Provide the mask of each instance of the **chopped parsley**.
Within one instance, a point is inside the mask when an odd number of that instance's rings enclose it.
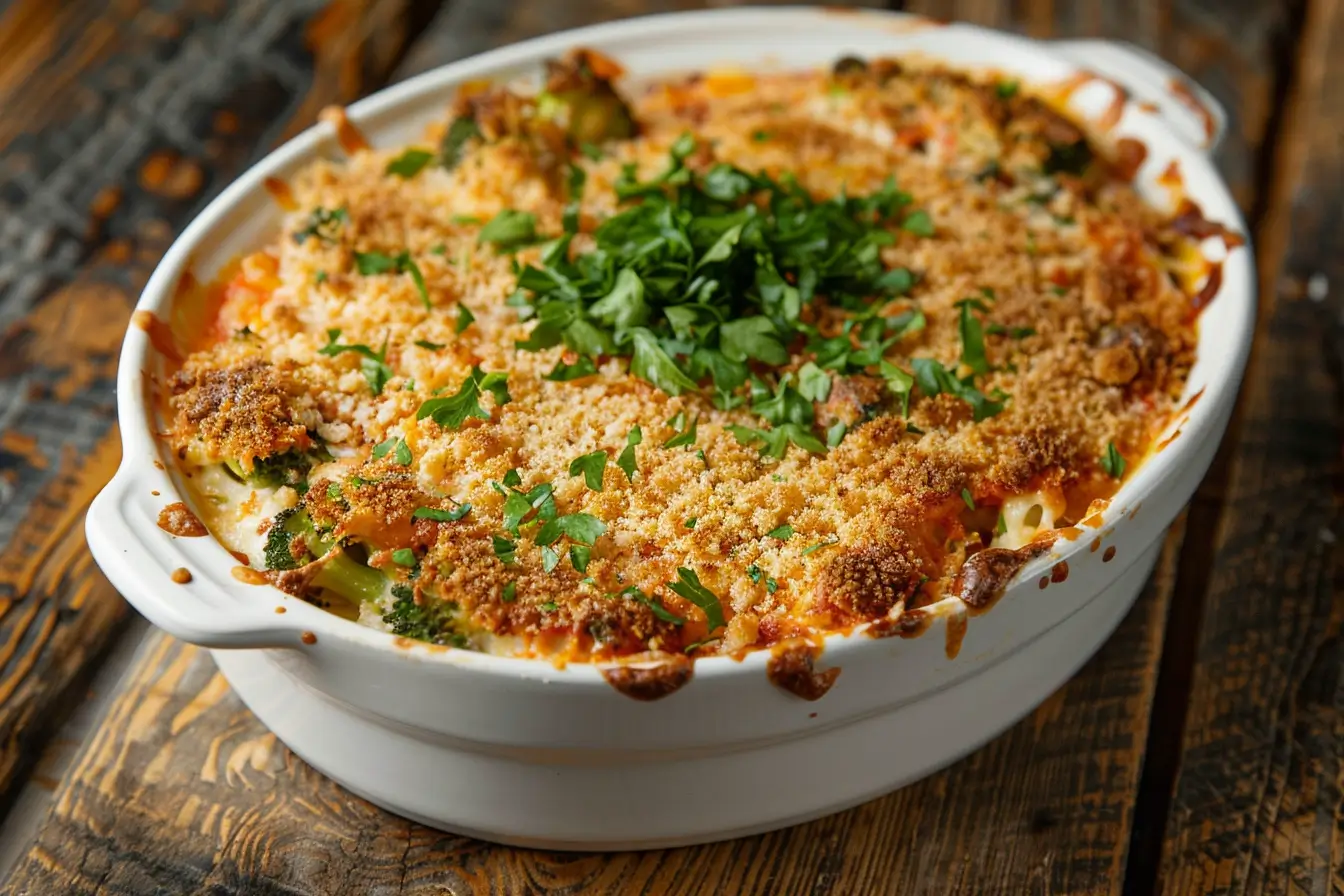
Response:
[[[391,453],[398,464],[406,466],[411,464],[413,457],[408,445],[401,437],[391,437],[373,448],[372,455],[375,459],[380,459]]]
[[[616,464],[626,475],[628,481],[633,481],[633,477],[637,469],[636,446],[642,443],[642,429],[636,424],[631,429],[627,436],[626,445],[617,459]]]
[[[1007,533],[1007,526],[1004,514],[1000,511],[998,515],[994,531],[995,536],[1001,536]]]
[[[679,431],[664,442],[662,447],[669,449],[694,445],[697,437],[698,417],[687,425],[684,411],[668,422],[668,425]]]
[[[555,613],[558,609],[558,604],[553,601],[546,601],[540,605],[540,610],[545,613]]]
[[[1100,460],[1100,465],[1104,472],[1116,479],[1122,479],[1128,463],[1112,442],[1108,442],[1105,453]]]
[[[826,547],[832,546],[840,542],[838,538],[811,545],[805,548],[800,552],[800,556],[807,556]]]
[[[973,386],[973,375],[959,378],[934,358],[913,358],[912,363],[916,385],[929,397],[944,393],[952,394],[971,405],[974,421],[979,422],[1003,411],[1006,396],[996,390],[989,397]]]
[[[684,528],[689,529],[695,529],[698,519],[697,517],[690,517],[685,520],[683,524]]]
[[[978,299],[962,299],[956,303],[960,310],[959,327],[962,344],[961,362],[975,374],[988,374],[991,369],[985,354],[983,325],[972,311],[986,311],[985,304]]]
[[[404,179],[413,178],[434,159],[434,154],[426,150],[415,148],[408,148],[386,165],[385,173],[389,175],[395,175]]]
[[[794,530],[790,524],[783,524],[767,533],[767,537],[774,538],[781,541],[787,540],[794,534]]]
[[[460,335],[476,320],[468,306],[459,302],[457,317],[454,328],[455,334]]]
[[[1019,91],[1020,85],[1017,80],[1007,80],[998,82],[995,87],[996,95],[1001,99],[1010,99],[1016,95]]]
[[[571,564],[575,570],[581,573],[586,572],[591,556],[591,547],[584,545],[571,545],[569,549],[569,555]]]
[[[441,522],[452,522],[460,520],[470,513],[473,506],[469,503],[464,503],[455,508],[448,510],[421,506],[415,509],[412,515],[412,519],[424,519]]]
[[[392,561],[398,565],[406,567],[413,567],[417,564],[417,559],[414,551],[409,548],[401,548],[392,551]]]
[[[973,496],[969,488],[963,488],[960,493],[961,497],[963,501],[969,509],[974,510],[976,509],[976,504]]]
[[[1002,324],[996,323],[991,323],[987,325],[986,332],[993,335],[1006,335],[1015,339],[1021,339],[1036,335],[1037,331],[1033,328],[1029,327],[1008,327]]]
[[[444,169],[452,170],[460,161],[465,144],[473,138],[480,138],[482,134],[474,119],[469,116],[459,116],[450,124],[441,141],[439,149],[439,163]]]
[[[719,598],[711,591],[703,586],[695,572],[685,567],[678,567],[678,581],[667,585],[670,590],[694,604],[705,613],[707,625],[710,632],[726,625],[722,607]]]
[[[641,183],[628,165],[616,182],[617,195],[629,204],[594,230],[592,249],[570,257],[571,228],[547,247],[540,262],[521,267],[511,305],[536,324],[517,348],[534,352],[562,344],[581,357],[628,357],[630,372],[671,395],[706,388],[721,410],[750,404],[768,426],[736,428],[739,441],[759,446],[762,454],[781,459],[790,445],[821,454],[827,447],[814,431],[812,403],[829,395],[830,370],[844,375],[876,364],[894,340],[925,325],[917,308],[891,319],[879,313],[884,305],[913,286],[916,277],[906,269],[887,270],[879,257],[911,199],[890,179],[872,195],[817,201],[789,174],[776,179],[721,163],[696,174],[685,163],[697,144],[688,133],[674,143],[664,171]],[[819,295],[850,316],[840,336],[822,337],[803,311]],[[797,373],[758,372],[785,364],[799,341],[818,359]],[[536,223],[508,217],[497,229],[531,240]],[[912,231],[932,230],[927,212],[914,212],[902,221]]]
[[[620,596],[631,599],[648,607],[657,619],[671,623],[676,626],[683,626],[686,620],[668,610],[658,602],[652,599],[640,589],[634,586],[630,586],[620,592]]]
[[[542,377],[546,380],[556,382],[565,382],[597,374],[596,364],[589,358],[582,355],[573,365],[567,364],[562,360],[557,362],[556,367]]]
[[[444,344],[436,343],[426,340],[416,340],[413,344],[420,348],[432,351],[437,351],[442,349],[446,346]]]
[[[912,212],[906,216],[902,223],[902,229],[906,231],[921,237],[931,237],[935,235],[936,230],[930,214],[926,210],[920,209]]]
[[[517,581],[510,581],[503,587],[500,600],[505,603],[514,602],[516,599]]]
[[[493,550],[497,558],[503,563],[507,565],[512,564],[516,562],[516,554],[518,547],[516,541],[497,534],[491,535]]]
[[[338,344],[342,331],[338,328],[331,328],[326,331],[328,342],[317,353],[330,357],[335,357],[348,352],[360,355],[360,366],[374,396],[379,396],[394,373],[390,366],[386,364],[387,339],[385,339],[382,348],[376,352],[365,344]]]
[[[403,251],[394,256],[379,252],[353,252],[356,269],[362,275],[369,276],[390,273],[409,273],[426,310],[432,310],[425,280],[420,269],[408,251]]]
[[[478,238],[479,243],[491,243],[500,251],[510,251],[537,241],[535,214],[504,208],[481,229]]]
[[[605,451],[600,450],[577,457],[569,465],[568,472],[571,477],[582,475],[586,485],[590,490],[599,492],[603,490],[603,475],[608,461],[608,457]]]
[[[457,430],[471,417],[486,420],[490,420],[490,414],[481,407],[479,399],[482,393],[488,392],[493,396],[496,407],[501,407],[511,401],[507,386],[507,374],[500,372],[487,373],[475,366],[455,395],[448,397],[432,398],[422,403],[416,414],[416,420],[430,418],[442,427]]]
[[[295,243],[301,245],[310,237],[315,237],[324,242],[337,242],[339,232],[343,225],[349,222],[348,212],[343,206],[332,211],[319,206],[310,213],[306,226],[292,234]]]
[[[573,542],[591,547],[606,530],[606,525],[592,515],[585,513],[575,513],[559,516],[547,522],[536,535],[534,540],[538,545],[547,546],[554,544],[562,537],[567,537]]]

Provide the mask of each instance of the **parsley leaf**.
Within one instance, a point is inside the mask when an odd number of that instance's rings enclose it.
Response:
[[[460,161],[464,147],[468,140],[481,137],[482,134],[474,119],[469,116],[460,116],[451,123],[440,143],[439,163],[444,169],[452,170]]]
[[[516,600],[517,582],[515,580],[506,583],[502,590],[500,600],[505,603],[513,602]]]
[[[406,567],[415,567],[417,560],[414,550],[407,548],[396,549],[392,553],[392,561],[398,565]]]
[[[932,218],[927,211],[921,209],[912,212],[906,216],[902,224],[902,229],[921,237],[931,237],[935,235],[936,231]]]
[[[397,157],[388,162],[385,170],[386,174],[399,176],[404,179],[412,178],[422,170],[433,158],[433,153],[426,150],[415,148],[408,148]]]
[[[633,331],[633,355],[631,360],[630,369],[633,374],[649,382],[671,395],[678,395],[687,390],[695,390],[696,384],[682,372],[660,346],[652,333],[644,328],[638,328]]]
[[[455,334],[460,335],[476,320],[468,306],[463,303],[459,303],[458,309],[458,313],[454,328]]]
[[[703,586],[695,572],[685,567],[678,567],[679,580],[674,583],[668,583],[667,587],[675,593],[691,602],[704,611],[710,633],[726,625],[722,606],[718,597],[711,591]]]
[[[991,369],[985,354],[983,329],[980,320],[971,312],[974,307],[984,308],[983,304],[976,299],[967,299],[957,302],[960,312],[959,327],[962,344],[961,362],[977,374],[988,374]]]
[[[544,546],[552,545],[562,537],[567,537],[573,542],[590,546],[606,531],[606,525],[593,516],[585,513],[575,513],[556,517],[545,524],[533,539],[538,544]]]
[[[303,244],[310,236],[315,237],[324,242],[336,242],[341,228],[350,221],[346,208],[342,207],[332,210],[321,207],[317,207],[311,211],[306,226],[300,230],[293,233],[292,237],[296,244]]]
[[[375,459],[380,459],[393,452],[395,461],[402,466],[410,465],[412,461],[412,454],[406,442],[401,437],[391,437],[373,448],[372,455]]]
[[[338,344],[342,330],[335,328],[327,329],[327,344],[318,349],[318,353],[330,357],[335,357],[348,352],[352,352],[360,356],[360,366],[374,396],[380,396],[387,382],[394,376],[393,370],[385,362],[387,346],[386,339],[380,351],[375,351],[365,344]]]
[[[460,428],[470,416],[487,421],[491,415],[482,408],[479,402],[480,395],[484,392],[490,392],[497,408],[511,401],[507,386],[507,374],[500,372],[485,373],[480,367],[474,367],[456,394],[450,397],[432,398],[422,403],[416,414],[416,420],[431,418],[442,427],[455,430]]]
[[[665,441],[662,447],[669,449],[677,447],[690,446],[695,444],[697,436],[698,416],[687,427]],[[671,421],[669,421],[669,425],[678,426],[685,424],[685,413],[679,415]]]
[[[973,496],[969,489],[970,488],[963,488],[960,493],[962,500],[970,510],[976,510],[976,504]]]
[[[567,364],[562,360],[557,362],[556,367],[542,377],[546,380],[556,382],[566,382],[597,374],[596,364],[589,358],[581,355],[574,365]]]
[[[798,371],[799,383],[798,390],[802,397],[813,402],[825,402],[830,394],[832,383],[831,376],[820,368],[814,363],[809,361]]]
[[[783,524],[767,533],[767,537],[774,538],[781,541],[786,541],[794,534],[794,530],[790,524]]]
[[[653,600],[640,589],[633,585],[619,592],[620,596],[626,597],[646,606],[651,610],[656,618],[670,623],[676,626],[683,626],[686,620],[669,611],[659,603]]]
[[[407,251],[403,251],[393,257],[381,252],[353,252],[357,271],[362,275],[378,275],[386,273],[409,273],[426,310],[432,310],[425,280],[420,269]]]
[[[496,534],[491,536],[493,549],[496,556],[501,562],[507,565],[513,564],[516,560],[517,543],[511,539]]]
[[[627,436],[626,446],[618,457],[616,464],[626,475],[628,481],[633,481],[633,477],[637,469],[636,446],[642,443],[642,429],[636,424],[631,429]]]
[[[571,477],[582,475],[586,485],[590,490],[599,492],[603,490],[603,475],[608,461],[608,457],[605,451],[599,450],[574,459],[569,466],[568,472]]]
[[[1020,85],[1017,80],[1008,80],[998,82],[995,87],[996,96],[1001,99],[1010,99],[1018,93]]]
[[[413,344],[418,347],[432,351],[437,351],[442,349],[446,346],[443,344],[436,343],[426,340],[416,340]]]
[[[453,522],[462,519],[471,511],[472,507],[471,503],[464,503],[450,510],[446,510],[422,506],[415,509],[412,515],[412,519],[425,519],[440,522]]]
[[[1108,442],[1105,453],[1100,460],[1100,465],[1104,472],[1116,479],[1122,479],[1128,463],[1112,442]]]
[[[503,209],[481,229],[477,242],[493,244],[500,251],[507,251],[519,248],[537,241],[535,214],[511,209]]]

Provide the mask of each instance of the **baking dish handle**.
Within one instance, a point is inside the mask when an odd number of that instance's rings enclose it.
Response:
[[[195,574],[189,584],[176,584],[170,577],[172,570],[188,562],[171,543],[174,537],[159,529],[145,502],[136,502],[130,493],[135,477],[119,472],[90,505],[86,520],[86,532],[89,548],[102,571],[122,595],[153,624],[184,641],[209,648],[298,647],[300,635],[295,626],[260,600],[241,603],[206,574]],[[204,543],[188,548],[192,554],[199,550],[224,550],[212,539],[190,539]],[[154,550],[144,539],[162,535],[162,550]],[[190,564],[199,569],[221,566],[218,562]]]
[[[1136,101],[1154,106],[1162,120],[1179,136],[1194,147],[1211,155],[1222,141],[1227,125],[1227,115],[1220,103],[1206,90],[1174,66],[1152,53],[1135,45],[1119,41],[1086,39],[1053,41],[1052,50],[1079,65],[1123,86]]]

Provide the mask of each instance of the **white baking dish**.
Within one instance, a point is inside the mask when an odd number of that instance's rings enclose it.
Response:
[[[490,840],[563,848],[653,847],[718,839],[790,824],[869,799],[948,764],[1006,728],[1063,683],[1103,642],[1133,603],[1155,560],[1164,532],[1203,476],[1230,416],[1255,320],[1253,261],[1248,245],[1226,253],[1221,290],[1201,320],[1199,356],[1187,389],[1202,396],[1171,426],[1181,433],[1130,478],[1096,527],[1029,564],[992,611],[969,619],[956,598],[935,606],[939,617],[922,637],[876,639],[860,633],[828,637],[821,665],[844,670],[829,694],[811,704],[774,687],[764,673],[768,654],[700,660],[689,684],[657,703],[622,697],[595,669],[416,646],[231,576],[236,562],[213,538],[173,538],[154,524],[165,503],[189,499],[156,432],[148,389],[160,359],[141,328],[128,330],[117,387],[125,461],[88,513],[89,546],[108,577],[148,619],[180,638],[207,646],[240,696],[293,751],[352,790],[402,815]],[[545,59],[578,45],[594,48],[619,60],[634,78],[719,65],[821,67],[848,53],[873,57],[918,52],[964,66],[1003,69],[1033,83],[1064,82],[1085,67],[1104,75],[1072,93],[1078,110],[1095,119],[1123,111],[1110,136],[1140,139],[1149,151],[1137,182],[1155,202],[1167,201],[1156,176],[1177,160],[1189,194],[1212,220],[1244,232],[1236,207],[1206,155],[1222,128],[1222,113],[1202,90],[1172,90],[1184,76],[1135,48],[1097,41],[1042,43],[962,25],[944,26],[900,14],[793,9],[698,12],[619,22],[541,38],[444,67],[357,103],[348,114],[376,146],[408,142],[444,110],[459,81],[529,74]],[[185,271],[206,281],[230,259],[265,242],[280,218],[263,178],[287,177],[315,156],[338,153],[331,127],[319,125],[277,150],[211,203],[174,244],[147,286],[137,307],[169,319],[175,288]],[[944,636],[969,623],[959,656],[949,660]],[[185,587],[169,580],[178,566],[195,576]],[[1063,581],[1045,581],[1061,562],[1069,564]],[[1119,84],[1129,96],[1115,105]]]

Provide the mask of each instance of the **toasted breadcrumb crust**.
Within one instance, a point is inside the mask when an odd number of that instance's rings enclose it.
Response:
[[[558,234],[567,197],[554,149],[500,132],[468,140],[454,169],[431,164],[409,178],[386,173],[402,150],[359,150],[343,161],[316,161],[289,185],[297,206],[275,240],[214,289],[220,308],[206,347],[190,355],[171,381],[171,444],[187,467],[240,464],[323,445],[333,458],[311,469],[302,502],[315,524],[360,545],[372,566],[413,587],[416,601],[444,597],[459,605],[465,633],[496,636],[478,647],[579,660],[682,649],[710,635],[702,610],[666,587],[685,566],[721,601],[728,627],[694,653],[735,652],[846,627],[928,603],[949,587],[964,559],[989,545],[1004,498],[1042,490],[1065,496],[1064,524],[1118,485],[1097,464],[1112,443],[1135,467],[1172,410],[1194,357],[1196,313],[1173,273],[1188,254],[1188,240],[1105,163],[1081,176],[1041,173],[1055,147],[1083,139],[1082,129],[1033,95],[943,70],[884,62],[853,71],[761,75],[735,81],[697,76],[649,86],[632,103],[639,136],[607,142],[599,159],[573,154],[588,176],[580,217],[584,234],[620,208],[612,186],[628,162],[646,179],[664,168],[672,142],[689,130],[699,147],[687,164],[700,171],[721,160],[775,177],[789,173],[817,197],[870,194],[891,175],[935,223],[932,237],[901,231],[881,260],[917,273],[915,288],[886,313],[921,308],[928,326],[893,345],[886,358],[909,371],[912,357],[959,362],[958,300],[984,298],[989,372],[977,386],[1011,395],[1003,412],[975,423],[967,403],[951,395],[916,396],[904,420],[875,376],[835,377],[829,397],[817,406],[818,431],[838,421],[850,427],[841,444],[822,455],[792,447],[781,461],[762,457],[724,427],[761,425],[750,409],[718,410],[704,393],[671,396],[629,373],[625,358],[604,358],[593,375],[562,383],[542,379],[560,361],[578,360],[564,349],[517,350],[534,325],[505,303],[517,285],[513,258],[479,242],[481,224],[505,208],[532,211],[540,234]],[[515,562],[501,562],[491,538],[504,533],[502,480],[516,469],[524,490],[550,482],[559,514],[588,513],[606,525],[582,573],[567,558],[548,572],[532,538],[519,538]],[[475,368],[507,374],[508,404],[481,393],[489,419],[470,418],[456,431],[416,415],[434,393],[454,394]],[[424,280],[429,310],[406,270],[361,275],[354,253],[410,254]],[[337,342],[381,352],[391,375],[376,395],[360,353],[320,354],[338,328]],[[568,472],[571,460],[594,451],[609,455],[599,492]],[[678,414],[699,422],[694,445],[663,449]],[[644,433],[632,480],[615,463],[635,425]],[[344,221],[300,240],[314,209],[344,209]],[[451,511],[466,503],[472,510],[453,522],[412,517],[417,507]],[[388,439],[403,439],[412,462],[370,452]],[[419,564],[413,582],[392,553],[409,547]],[[619,596],[632,585],[653,598],[648,603]],[[519,250],[518,263],[537,262],[539,247]],[[446,121],[420,145],[438,146]],[[381,605],[361,617],[380,626]],[[456,333],[464,309],[475,321]]]

